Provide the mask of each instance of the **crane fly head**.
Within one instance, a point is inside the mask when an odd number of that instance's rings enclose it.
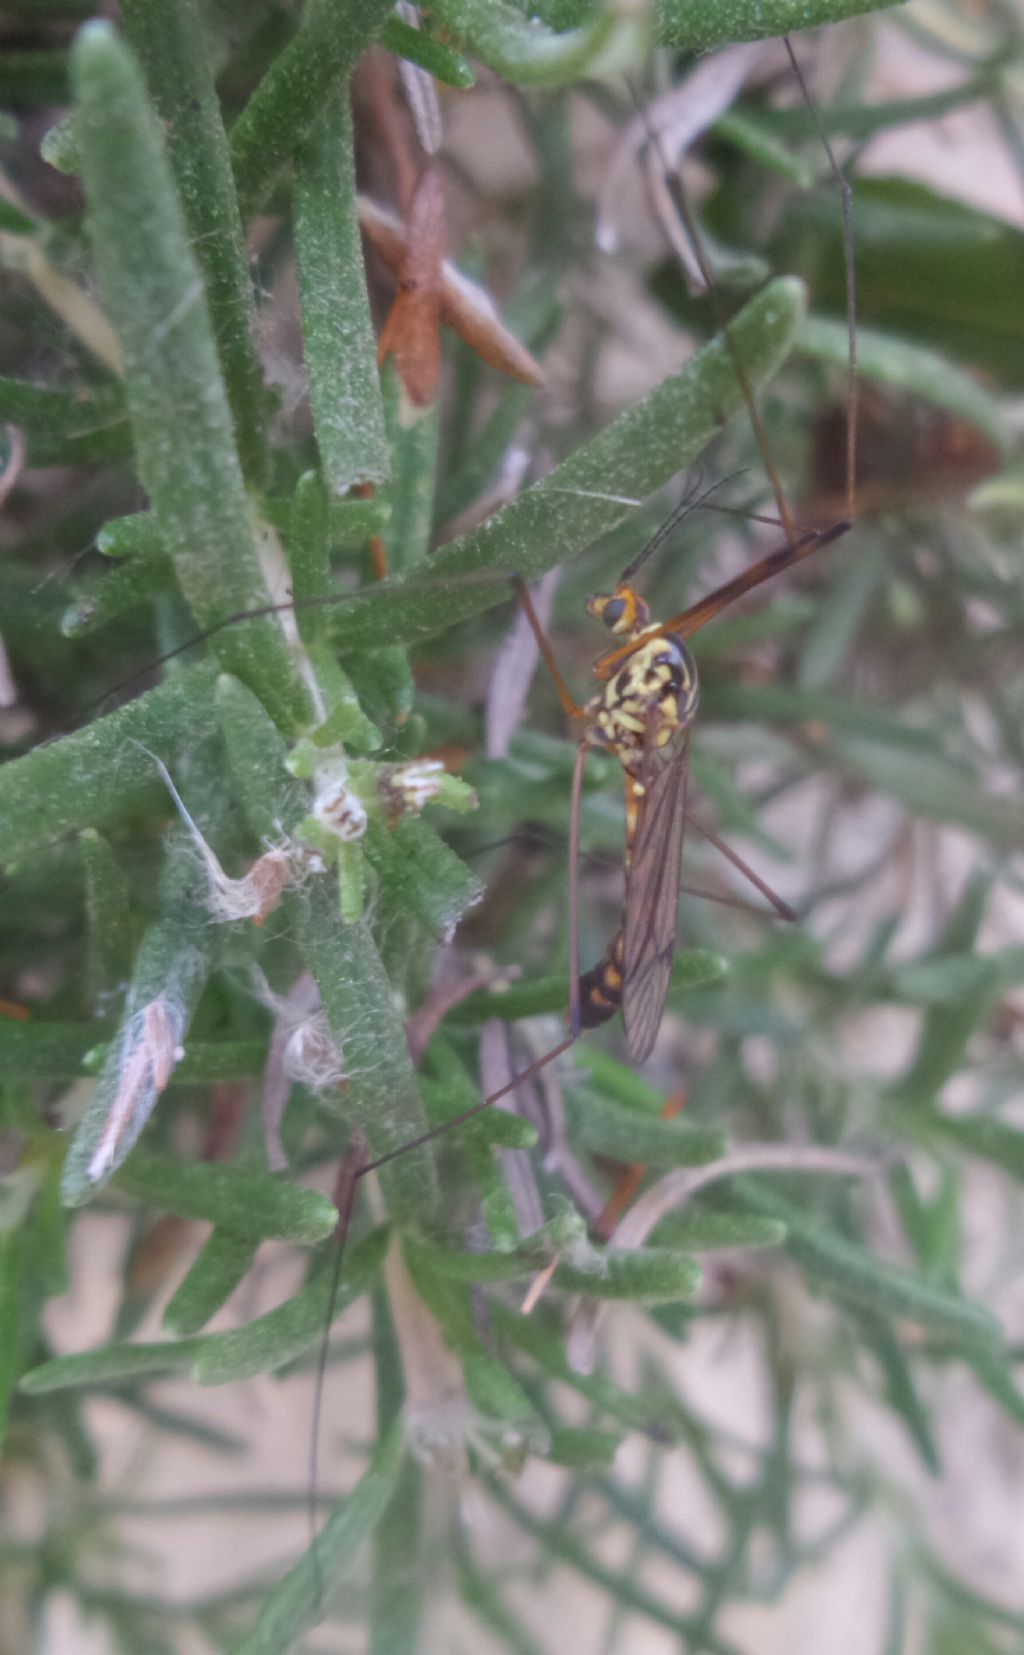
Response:
[[[602,621],[617,636],[629,638],[644,630],[650,623],[650,609],[646,602],[628,585],[620,583],[612,594],[597,594],[588,598],[585,606],[588,614]]]

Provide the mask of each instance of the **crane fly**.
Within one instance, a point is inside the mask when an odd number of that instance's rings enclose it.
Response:
[[[659,135],[633,92],[650,145],[663,161],[663,182],[688,241],[734,363],[786,539],[745,570],[664,623],[653,623],[649,606],[632,585],[635,575],[690,511],[706,502],[708,493],[684,498],[623,572],[612,593],[590,596],[585,609],[620,641],[596,659],[593,670],[602,687],[581,707],[566,686],[522,580],[515,581],[517,593],[566,714],[584,723],[573,772],[569,857],[570,974],[568,1019],[570,1039],[609,1020],[621,1009],[630,1060],[642,1064],[653,1050],[665,1006],[676,945],[692,730],[701,697],[696,663],[686,642],[728,605],[846,534],[855,517],[857,426],[856,292],[853,256],[850,189],[819,118],[788,37],[785,48],[841,195],[846,270],[849,347],[845,441],[846,515],[826,528],[801,531],[791,512],[770,452],[760,415],[726,320],[699,229],[677,172],[665,163]],[[586,754],[602,750],[620,761],[625,791],[625,891],[621,922],[598,963],[581,974],[579,966],[577,876],[580,804]],[[794,917],[750,868],[719,842],[720,847],[785,917]]]
[[[620,577],[612,593],[591,596],[585,609],[622,641],[599,657],[592,668],[602,687],[583,706],[577,705],[566,686],[524,585],[517,591],[565,711],[585,723],[574,767],[570,837],[570,1035],[601,1025],[621,1009],[629,1057],[639,1064],[649,1056],[660,1028],[675,950],[692,731],[701,695],[696,663],[686,641],[726,606],[848,532],[849,519],[786,541],[741,573],[666,622],[652,623],[649,606],[631,584],[633,576],[698,502],[687,497],[668,518]],[[578,915],[575,870],[579,845],[579,812],[584,761],[589,750],[605,751],[622,764],[626,810],[625,887],[622,921],[599,962],[585,973],[579,972]],[[733,852],[738,867],[771,897],[771,893]]]

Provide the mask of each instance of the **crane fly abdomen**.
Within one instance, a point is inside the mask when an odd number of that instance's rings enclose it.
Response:
[[[601,960],[591,969],[581,974],[579,981],[580,1011],[580,1026],[584,1029],[594,1028],[609,1020],[621,1008],[623,993],[623,965],[625,942],[624,928],[620,925]]]

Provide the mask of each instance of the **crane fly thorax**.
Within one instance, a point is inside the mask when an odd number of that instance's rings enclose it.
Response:
[[[587,705],[593,744],[616,752],[627,768],[641,755],[652,730],[655,747],[664,747],[678,730],[691,724],[699,703],[699,684],[694,659],[682,639],[661,633],[638,643],[637,648],[627,656],[616,674],[606,682]]]

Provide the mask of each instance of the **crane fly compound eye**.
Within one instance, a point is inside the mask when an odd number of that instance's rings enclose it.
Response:
[[[625,613],[626,605],[624,598],[614,597],[605,599],[599,598],[594,600],[595,609],[605,624],[612,630],[621,621]]]

